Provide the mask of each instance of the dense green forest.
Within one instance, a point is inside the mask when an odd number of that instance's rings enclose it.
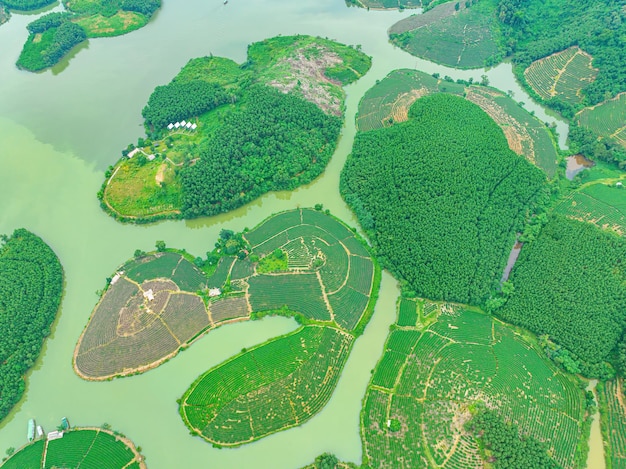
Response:
[[[200,159],[196,164],[185,167],[182,173],[183,197],[183,215],[188,218],[203,215],[211,215],[234,209],[270,190],[288,190],[310,181],[322,172],[331,156],[343,122],[339,117],[327,115],[314,104],[294,95],[286,95],[270,87],[258,85],[249,89],[245,97],[245,103],[235,112],[227,116],[199,152]]]
[[[51,67],[59,62],[75,46],[83,42],[89,37],[113,36],[126,33],[143,26],[161,6],[161,0],[75,0],[70,2],[63,1],[66,11],[50,13],[39,18],[28,25],[29,36],[18,59],[17,64],[20,68],[31,71],[38,71]],[[3,2],[11,8],[11,3],[37,3],[32,1],[23,0],[19,1],[14,0]],[[33,9],[52,3],[48,1],[41,5],[28,9]],[[135,15],[130,17],[122,16],[125,14]]]
[[[40,238],[24,229],[18,229],[9,237],[2,235],[0,253],[0,421],[4,418],[21,397],[25,388],[24,375],[34,364],[40,352],[44,338],[48,336],[60,304],[63,284],[63,274],[61,265],[54,252]]]
[[[192,116],[197,116],[227,102],[231,98],[221,85],[200,80],[181,83],[173,82],[167,85],[157,87],[151,95],[147,105],[142,112],[146,124],[152,128],[162,128],[171,123],[177,122]]]
[[[387,128],[358,133],[341,178],[341,193],[370,237],[383,266],[405,281],[418,295],[433,299],[443,299],[473,304],[481,304],[497,286],[517,232],[521,230],[529,208],[544,186],[545,178],[541,171],[510,150],[502,131],[489,116],[476,105],[456,96],[445,94],[438,94],[421,98],[411,107],[408,121]]]
[[[490,461],[494,469],[557,469],[561,468],[548,456],[547,446],[531,436],[521,436],[517,426],[505,423],[496,411],[484,410],[473,417],[471,421],[466,424],[467,429],[477,437],[481,444],[483,451],[487,450],[489,454],[488,459],[484,453],[484,458]]]
[[[612,376],[603,362],[609,359],[622,335],[626,319],[626,291],[623,286],[626,276],[623,261],[626,255],[626,243],[622,237],[602,231],[593,225],[554,215],[548,222],[536,239],[524,246],[510,278],[514,288],[506,304],[495,312],[505,320],[527,328],[539,335],[546,335],[558,346],[545,346],[549,355],[571,372],[581,372],[587,376],[607,378]]]

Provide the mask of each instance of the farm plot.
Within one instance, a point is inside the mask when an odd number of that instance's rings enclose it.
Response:
[[[499,90],[482,86],[465,86],[436,79],[430,75],[416,70],[400,69],[391,72],[388,76],[366,92],[360,103],[357,118],[357,129],[362,132],[384,127],[407,120],[410,106],[421,97],[438,92],[457,93],[451,88],[455,86],[462,88],[460,92],[465,98],[481,107],[498,125],[504,133],[510,148],[540,168],[551,178],[556,172],[558,156],[555,145],[549,131],[542,122],[530,114],[511,98]]]
[[[234,446],[256,440],[275,432],[301,424],[311,418],[326,404],[334,389],[352,344],[352,337],[331,327],[305,326],[292,333],[278,338],[236,356],[199,377],[186,392],[181,400],[180,413],[187,427],[208,441],[219,445]]]
[[[213,323],[219,323],[231,319],[249,316],[250,312],[248,303],[245,297],[232,297],[228,298],[221,298],[209,304],[209,309]]]
[[[209,327],[210,323],[206,308],[201,298],[194,294],[180,293],[174,293],[170,297],[166,307],[161,317],[168,329],[178,342],[182,344],[187,342],[200,332]]]
[[[604,442],[607,447],[605,450],[605,455],[607,459],[607,467],[611,467],[614,469],[621,469],[626,467],[626,407],[624,403],[623,382],[622,378],[598,384],[598,395],[600,406],[602,431]]]
[[[599,70],[592,67],[592,57],[577,46],[574,46],[533,62],[524,72],[525,79],[536,93],[546,100],[556,97],[574,105],[579,104],[583,98],[581,93],[582,89],[595,80]]]
[[[129,467],[146,468],[143,460],[130,441],[105,430],[93,428],[81,428],[65,432],[62,438],[50,441],[40,440],[26,446],[0,466],[4,469],[52,469],[56,468],[77,469],[121,469]]]
[[[590,108],[586,108],[578,114],[578,120],[581,125],[588,128],[601,136],[612,138],[626,148],[626,93],[622,93],[614,98],[606,101]]]
[[[555,212],[566,216],[570,218],[588,222],[594,224],[602,229],[611,230],[623,236],[626,234],[626,191],[614,186],[610,186],[600,183],[585,187],[562,200],[555,208]]]
[[[255,311],[277,310],[286,306],[289,310],[300,313],[309,318],[320,320],[330,320],[330,313],[325,303],[317,275],[313,273],[278,275],[258,275],[249,279],[249,290],[251,307]]]
[[[531,435],[547,444],[554,460],[564,468],[574,468],[585,410],[583,392],[574,379],[561,373],[509,327],[479,312],[457,310],[452,313],[440,313],[436,322],[422,332],[408,326],[392,331],[386,343],[385,352],[376,367],[368,389],[361,417],[362,435],[365,454],[372,468],[397,467],[400,460],[403,467],[452,468],[483,467],[478,444],[463,426],[471,417],[473,409],[481,405],[498,410],[504,419],[517,425],[522,435]],[[400,300],[398,314],[408,318],[411,300]],[[453,310],[445,305],[442,310]]]
[[[166,278],[171,278],[175,270],[182,258],[178,253],[166,252],[164,253],[157,253],[132,260],[124,266],[123,270],[128,278],[140,282],[147,279]]]
[[[201,298],[194,293],[183,292],[202,285],[204,277],[198,269],[177,253],[169,252],[150,255],[126,264],[117,274],[95,309],[76,347],[74,358],[74,370],[85,379],[99,380],[117,376],[122,376],[154,367],[168,357],[173,355],[190,340],[210,325],[208,313]],[[140,285],[134,280],[144,280]]]
[[[408,22],[392,26],[390,30],[390,38],[392,42],[413,55],[441,64],[458,68],[476,68],[483,67],[488,58],[498,53],[498,46],[494,38],[495,20],[489,5],[478,3],[469,8],[465,8],[464,2],[460,2],[458,12],[453,3],[436,8],[420,16],[426,17],[420,21]],[[449,8],[453,10],[450,14]],[[442,9],[446,6],[447,10]]]
[[[7,461],[0,465],[4,469],[38,469],[42,467],[43,452],[45,447],[45,443],[43,440],[39,440],[26,446],[12,455]]]

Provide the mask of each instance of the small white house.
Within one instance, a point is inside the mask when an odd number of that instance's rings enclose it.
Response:
[[[182,125],[178,122],[176,122],[174,125],[175,128],[177,129]]]
[[[193,125],[192,123],[191,130],[196,130],[197,126],[198,125],[194,123]]]
[[[184,119],[183,121],[180,122],[180,125],[183,127],[185,127],[187,123]]]
[[[110,284],[113,285],[119,280],[120,276],[120,274],[118,273],[116,273],[111,280]]]
[[[61,431],[53,431],[48,433],[47,438],[50,441],[62,438],[64,435],[65,434]]]
[[[209,297],[216,297],[222,294],[221,290],[218,288],[212,288],[210,289],[209,290]]]
[[[127,155],[129,159],[133,158],[140,150],[139,148],[136,148],[127,154],[129,155]]]
[[[168,123],[168,127],[167,125],[168,130],[172,130],[174,128],[174,124],[170,123],[169,125]]]
[[[154,294],[152,289],[150,289],[145,292],[144,292],[143,296],[149,300],[147,301],[153,301],[154,299]]]
[[[186,127],[187,129],[191,129],[192,125],[192,124],[191,122],[187,122]]]
[[[150,161],[152,161],[157,157],[153,154],[151,154],[147,156],[147,159]]]

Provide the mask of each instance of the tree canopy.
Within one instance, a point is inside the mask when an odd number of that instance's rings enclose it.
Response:
[[[341,178],[341,193],[369,235],[382,263],[421,296],[480,305],[498,284],[509,253],[528,213],[529,208],[542,189],[546,178],[541,171],[509,149],[503,132],[491,118],[476,105],[456,96],[445,94],[436,94],[419,99],[410,109],[408,121],[385,128],[357,134],[352,154],[348,159]]]
[[[224,118],[221,124],[199,151],[199,161],[184,168],[182,172],[183,200],[183,216],[188,217],[215,214],[234,209],[270,190],[284,190],[291,189],[310,181],[322,172],[331,156],[341,128],[341,119],[324,113],[314,104],[292,94],[284,94],[277,90],[263,85],[256,85],[247,90],[244,103],[235,111]]]
[[[623,261],[626,256],[626,243],[622,237],[601,230],[593,225],[555,215],[550,219],[537,238],[524,246],[510,277],[514,290],[506,304],[495,312],[505,320],[527,328],[537,334],[544,334],[573,354],[572,359],[580,361],[580,372],[590,376],[597,376],[602,372],[601,362],[606,361],[620,339],[626,323],[626,290],[624,284],[626,277]]]
[[[531,436],[521,436],[517,426],[505,422],[496,411],[482,410],[466,426],[481,441],[483,449],[489,451],[490,455],[489,459],[495,469],[560,469],[559,465],[548,456],[546,444],[540,442]]]
[[[17,229],[10,237],[2,236],[3,245],[0,249],[0,421],[6,416],[22,396],[25,386],[23,376],[34,364],[40,352],[44,338],[48,336],[60,304],[63,284],[63,274],[61,265],[55,254],[45,242],[35,235],[24,229]]]

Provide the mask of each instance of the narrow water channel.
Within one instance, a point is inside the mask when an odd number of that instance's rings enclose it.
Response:
[[[605,460],[603,439],[602,438],[600,412],[597,410],[593,417],[589,442],[589,451],[587,459],[587,469],[598,469],[605,468]],[[586,390],[590,390],[593,392],[597,403],[597,391],[596,393],[597,380],[591,380]]]

